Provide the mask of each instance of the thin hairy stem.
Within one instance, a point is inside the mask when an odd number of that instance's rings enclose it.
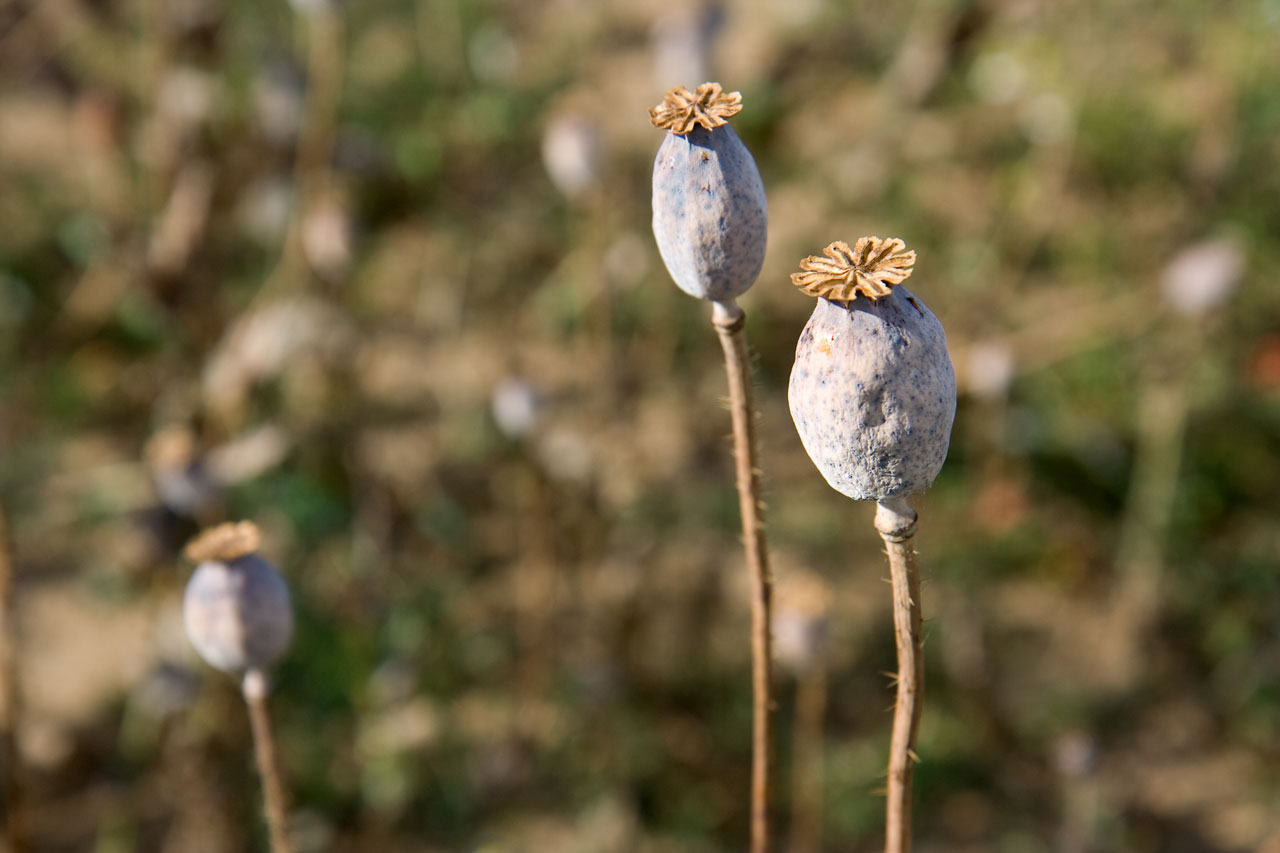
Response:
[[[305,219],[317,200],[332,182],[331,162],[335,145],[337,121],[345,68],[345,21],[341,9],[328,3],[305,15],[307,66],[306,93],[293,166],[293,181],[295,196],[281,254],[272,272],[256,298],[305,290],[308,281],[302,234]]]
[[[760,469],[757,453],[744,314],[737,304],[716,302],[713,318],[725,355],[730,391],[730,402],[735,442],[735,463],[746,560],[751,579],[753,678],[753,750],[751,796],[751,853],[766,853],[769,849],[771,666],[771,582],[761,496]]]
[[[255,755],[263,785],[266,817],[270,836],[272,853],[293,853],[287,834],[288,802],[268,706],[270,687],[267,675],[259,669],[252,669],[247,672],[244,678],[242,688],[249,714],[255,750]]]
[[[924,673],[919,573],[913,540],[916,530],[916,514],[902,497],[882,500],[877,507],[875,524],[886,545],[891,573],[898,661],[897,692],[888,769],[886,819],[886,853],[908,853],[911,849],[911,817],[913,765],[916,759],[914,748],[922,708]]]
[[[1164,604],[1163,584],[1169,536],[1172,526],[1187,426],[1192,403],[1191,368],[1204,353],[1205,333],[1201,324],[1190,324],[1171,333],[1158,362],[1149,368],[1150,375],[1139,399],[1134,465],[1120,531],[1116,563],[1119,585],[1113,600],[1113,617],[1118,630],[1116,684],[1130,684],[1141,673],[1143,662],[1142,646],[1159,618]]]
[[[3,767],[3,789],[5,820],[5,838],[10,853],[24,853],[30,849],[26,829],[24,795],[17,744],[17,732],[21,710],[18,686],[16,612],[15,593],[16,581],[4,511],[0,505],[0,704],[0,763]]]
[[[824,720],[827,704],[827,677],[825,663],[820,660],[799,674],[795,706],[795,744],[792,774],[792,817],[788,853],[817,853],[821,848],[824,784]]]
[[[303,127],[299,138],[295,171],[297,186],[307,200],[327,182],[336,136],[337,118],[345,65],[344,46],[345,22],[340,8],[335,5],[324,4],[306,16],[307,34],[307,87]]]

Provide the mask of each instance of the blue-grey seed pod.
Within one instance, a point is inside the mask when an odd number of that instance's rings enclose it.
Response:
[[[827,248],[831,261],[812,257],[802,265],[808,272],[793,275],[793,281],[811,294],[823,290],[841,299],[820,298],[799,340],[789,386],[789,406],[804,447],[831,487],[857,501],[905,496],[928,488],[937,476],[947,453],[956,405],[956,381],[942,325],[928,307],[903,286],[892,286],[907,276],[915,254],[893,255],[902,241],[876,241],[853,250],[841,242]]]
[[[190,641],[204,660],[213,667],[226,672],[238,672],[269,667],[284,654],[292,638],[294,623],[290,593],[284,580],[270,564],[256,553],[257,529],[243,522],[239,525],[223,525],[207,532],[188,547],[188,554],[200,562],[187,585],[183,605],[184,624]]]
[[[695,94],[679,88],[668,92],[666,102],[650,111],[654,124],[669,130],[655,158],[653,177],[653,230],[664,264],[679,287],[694,297],[725,303],[745,293],[755,281],[763,264],[767,237],[766,195],[753,157],[724,118],[740,110],[739,93],[723,93],[718,84],[710,83],[699,86]]]

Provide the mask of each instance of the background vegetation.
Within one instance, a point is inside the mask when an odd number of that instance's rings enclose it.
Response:
[[[305,850],[704,851],[743,849],[750,726],[746,600],[719,348],[705,308],[669,282],[648,232],[650,166],[660,138],[645,114],[669,86],[717,79],[745,95],[735,126],[756,155],[769,195],[771,230],[765,272],[745,301],[755,353],[781,619],[812,619],[825,601],[826,633],[779,673],[778,748],[783,772],[819,766],[793,757],[796,684],[827,673],[822,801],[825,850],[877,850],[894,655],[885,568],[870,509],[831,493],[803,453],[786,411],[787,371],[810,303],[786,282],[800,258],[837,239],[899,235],[921,255],[911,285],[946,324],[962,390],[950,461],[921,510],[929,687],[919,749],[917,834],[922,851],[1230,851],[1280,848],[1280,289],[1280,3],[933,0],[907,4],[742,1],[691,9],[683,3],[465,0],[369,0],[344,7],[237,0],[8,0],[0,5],[0,483],[15,555],[27,795],[37,850],[261,850],[247,723],[234,684],[195,661],[180,630],[181,544],[204,521],[253,517],[296,593],[299,635],[279,674],[275,710]],[[1239,286],[1202,311],[1175,311],[1170,286],[1206,294],[1240,262]],[[1217,249],[1195,272],[1168,273],[1180,251],[1209,239]],[[791,812],[784,775],[777,812],[784,831]]]

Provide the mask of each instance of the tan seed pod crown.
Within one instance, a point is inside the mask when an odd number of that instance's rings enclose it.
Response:
[[[719,83],[705,83],[693,94],[682,88],[669,90],[663,103],[649,110],[654,126],[667,130],[655,158],[652,185],[653,231],[663,262],[677,286],[693,297],[723,303],[741,296],[753,285],[763,264],[767,239],[767,206],[763,184],[753,157],[726,119],[742,109],[739,92],[724,93]]]
[[[859,238],[852,248],[843,241],[832,242],[823,250],[826,257],[810,256],[800,262],[801,272],[791,274],[791,282],[807,295],[824,298],[834,302],[851,302],[861,294],[874,302],[888,295],[894,287],[907,279],[911,274],[916,258],[915,250],[905,250],[905,242],[897,238],[882,239],[872,236]]]
[[[698,86],[693,94],[683,87],[673,88],[667,92],[662,103],[649,110],[651,122],[654,126],[677,135],[687,134],[698,124],[709,131],[727,124],[727,119],[738,113],[742,108],[741,92],[724,92],[720,84],[715,82],[709,82]]]
[[[906,251],[902,240],[864,237],[853,247],[835,242],[825,249],[826,258],[809,257],[792,281],[807,294],[819,297],[799,339],[788,391],[790,409],[804,448],[830,486],[854,500],[898,498],[925,490],[932,485],[946,457],[956,407],[956,385],[943,328],[935,315],[902,282],[909,276],[916,252]]]
[[[261,533],[256,524],[246,521],[225,523],[205,530],[186,546],[185,555],[194,562],[227,562],[257,552],[261,542]]]

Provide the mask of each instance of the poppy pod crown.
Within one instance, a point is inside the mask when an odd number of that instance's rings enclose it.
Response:
[[[726,120],[742,110],[741,94],[724,91],[718,83],[705,83],[692,92],[680,87],[669,91],[662,103],[649,110],[652,124],[668,131],[655,159],[653,175],[653,232],[665,265],[676,284],[690,295],[716,302],[729,303],[752,286],[763,264],[767,235],[767,212],[763,185],[753,157]]]
[[[901,240],[864,237],[851,246],[839,241],[828,246],[823,257],[807,257],[791,281],[805,293],[819,298],[798,342],[788,392],[791,414],[806,451],[829,484],[844,495],[858,500],[902,497],[928,488],[936,478],[947,453],[956,404],[956,383],[942,325],[925,304],[901,284],[911,273],[916,255]]]

